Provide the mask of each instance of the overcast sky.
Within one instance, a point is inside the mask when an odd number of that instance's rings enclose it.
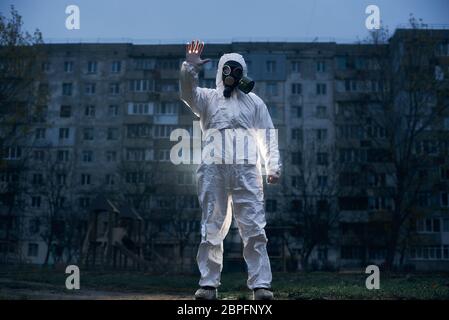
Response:
[[[24,18],[26,30],[38,28],[42,31],[46,42],[83,41],[121,41],[179,43],[196,37],[211,42],[228,42],[232,40],[273,41],[279,40],[296,41],[310,40],[316,37],[320,40],[334,40],[338,42],[351,42],[366,37],[365,21],[366,17],[365,8],[372,3],[379,7],[382,20],[392,31],[399,25],[407,22],[410,13],[430,24],[449,24],[449,0],[259,0],[229,0],[225,1],[207,0],[45,0],[0,0],[0,11],[5,15],[12,3]],[[66,30],[65,25],[66,16],[65,7],[72,4],[76,5],[80,8],[81,24],[80,30]]]

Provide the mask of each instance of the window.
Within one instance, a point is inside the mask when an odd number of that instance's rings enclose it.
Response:
[[[291,129],[291,139],[294,140],[298,141],[302,141],[302,129],[298,128],[293,128],[295,129]]]
[[[79,206],[80,208],[84,208],[84,209],[89,207],[90,205],[90,198],[86,197],[80,197],[79,200]]]
[[[431,203],[431,193],[429,192],[420,192],[417,197],[418,199],[418,205],[422,207],[429,207]]]
[[[322,152],[318,152],[317,155],[317,164],[320,165],[328,165],[328,153]]]
[[[117,159],[117,152],[115,151],[107,151],[106,154],[106,161],[109,162],[115,162]]]
[[[39,233],[40,229],[40,219],[38,218],[32,218],[34,219],[30,219],[29,224],[29,230],[30,234],[34,235],[35,234]]]
[[[51,64],[49,62],[45,62],[41,64],[41,70],[44,72],[49,72],[51,69]]]
[[[446,41],[439,43],[437,46],[437,52],[436,52],[438,56],[449,56],[449,42],[444,42]]]
[[[267,199],[266,202],[266,211],[269,212],[276,212],[277,208],[277,200],[273,199]]]
[[[269,73],[275,73],[276,71],[276,61],[270,60],[268,61],[266,61],[266,72]]]
[[[166,138],[170,137],[171,132],[176,128],[174,126],[166,125],[155,125],[154,128],[154,137],[157,138]]]
[[[358,70],[362,70],[366,69],[367,63],[367,59],[363,57],[356,57],[354,63],[355,61],[355,68]]]
[[[112,95],[118,95],[120,92],[120,84],[118,83],[111,83],[109,86],[109,94]]]
[[[160,91],[163,92],[178,92],[179,88],[178,82],[172,81],[168,82],[165,82],[160,84]]]
[[[449,232],[449,219],[447,218],[445,219],[443,219],[443,232]]]
[[[81,174],[81,185],[90,185],[91,183],[91,175],[89,174]]]
[[[341,210],[353,211],[366,210],[367,210],[368,206],[368,198],[366,197],[339,197],[338,202],[339,200],[339,206]]]
[[[157,160],[165,162],[166,161],[170,161],[170,150],[168,149],[160,149],[157,154],[158,154]]]
[[[127,138],[144,138],[149,137],[151,136],[152,126],[148,124],[131,124],[127,125]]]
[[[69,105],[61,105],[60,110],[60,117],[63,118],[67,118],[71,117],[71,106]]]
[[[159,63],[159,67],[164,70],[178,70],[179,68],[179,61],[174,59],[167,59],[165,60],[160,60]]]
[[[45,158],[45,154],[43,150],[35,150],[33,153],[33,157],[35,161],[43,161]]]
[[[302,84],[300,83],[292,83],[291,86],[291,94],[296,95],[300,95],[302,92]]]
[[[327,139],[327,131],[328,133],[327,129],[316,129],[316,137],[318,141],[326,141]]]
[[[69,128],[59,128],[59,138],[60,140],[67,139],[69,138],[69,134],[70,132]]]
[[[67,175],[65,174],[57,174],[56,176],[57,184],[60,186],[66,185]]]
[[[422,233],[437,233],[441,232],[441,219],[439,218],[423,218],[425,219],[420,219],[416,220],[417,232]]]
[[[149,103],[129,103],[128,106],[128,114],[133,115],[149,115],[153,113],[153,105]]]
[[[115,183],[115,175],[113,174],[106,174],[105,181],[106,179],[106,184],[109,185],[114,185]]]
[[[293,175],[295,176],[291,176],[291,186],[295,188],[298,188],[304,185],[303,181],[303,177],[298,175]]]
[[[43,175],[40,173],[35,173],[34,175],[33,173],[32,181],[33,185],[42,185],[44,182]]]
[[[37,257],[38,255],[39,249],[39,245],[36,243],[29,243],[28,246],[27,256],[30,257]]]
[[[318,187],[322,188],[327,187],[328,181],[328,177],[325,175],[318,175],[317,180]]]
[[[36,208],[40,208],[41,206],[41,196],[32,196],[31,199],[31,207]]]
[[[156,106],[156,114],[159,115],[176,115],[178,112],[178,105],[177,103],[169,102],[162,102]]]
[[[152,150],[150,150],[142,148],[127,148],[126,151],[126,160],[129,161],[145,161],[152,160],[153,156],[153,154]]]
[[[195,182],[193,174],[190,172],[178,172],[177,177],[177,181],[178,185],[191,185]]]
[[[135,69],[138,70],[147,70],[154,69],[156,64],[156,62],[154,59],[138,58],[139,59],[134,59]]]
[[[326,66],[325,61],[318,61],[317,60],[316,65],[317,72],[325,72]]]
[[[87,105],[85,108],[84,115],[87,117],[94,117],[95,115],[95,111],[96,109],[94,105]]]
[[[111,116],[118,116],[119,112],[118,113],[119,107],[118,105],[109,105],[108,108],[108,115]]]
[[[89,150],[84,150],[82,153],[82,161],[85,162],[92,162],[93,160],[93,151]]]
[[[154,82],[151,80],[146,79],[143,79],[139,80],[130,80],[129,83],[129,90],[133,92],[139,92],[154,91]]]
[[[57,153],[57,158],[58,162],[67,162],[69,159],[69,150],[58,150]]]
[[[292,61],[291,64],[291,71],[294,73],[299,73],[300,71],[300,61]]]
[[[301,118],[302,116],[302,106],[294,105],[295,106],[291,106],[291,116],[295,118]]]
[[[337,68],[340,70],[346,70],[347,68],[347,58],[345,57],[337,57]]]
[[[114,73],[119,73],[121,70],[121,61],[113,61],[111,65],[111,72]]]
[[[62,86],[62,94],[65,96],[71,96],[72,94],[72,83],[63,83]]]
[[[441,202],[439,203],[441,203],[441,207],[449,207],[449,192],[441,192],[440,195]]]
[[[88,68],[87,72],[93,74],[93,73],[97,73],[97,62],[95,61],[88,61]]]
[[[316,94],[319,95],[326,95],[327,88],[326,84],[321,83],[317,83],[319,84],[316,84]]]
[[[381,196],[377,196],[373,197],[369,197],[368,200],[368,208],[371,210],[392,210],[394,206],[393,200],[391,197]]]
[[[357,91],[357,82],[356,80],[346,79],[345,82],[345,91],[348,92],[352,92]]]
[[[449,180],[449,167],[440,167],[440,174],[441,180]]]
[[[385,138],[386,136],[386,129],[383,127],[382,126],[373,124],[366,127],[366,132],[368,137],[371,138]]]
[[[299,152],[292,152],[292,164],[295,165],[301,165],[302,161],[302,154]]]
[[[357,125],[344,125],[342,126],[337,126],[337,130],[338,136],[339,138],[350,139],[362,139],[364,136],[364,131],[361,126]]]
[[[85,94],[90,95],[94,95],[96,91],[96,84],[94,83],[89,83],[85,85]]]
[[[449,131],[449,117],[444,117],[443,122],[443,126],[444,130]]]
[[[444,245],[440,246],[416,246],[411,248],[410,251],[410,258],[414,260],[448,260],[449,258],[449,246],[447,245]]]
[[[266,85],[266,94],[273,96],[277,96],[278,94],[278,86],[276,82],[268,82]]]
[[[11,160],[13,160],[20,159],[22,154],[22,148],[20,147],[7,147],[5,151],[4,152],[4,159]]]
[[[67,73],[72,73],[73,71],[73,62],[71,61],[65,61],[64,64],[64,72]]]
[[[107,140],[118,140],[119,136],[119,132],[118,128],[107,128]]]
[[[45,139],[46,133],[46,129],[44,128],[36,128],[35,133],[35,138],[38,139]]]
[[[92,128],[83,128],[83,139],[86,140],[94,140],[94,129]]]
[[[373,187],[385,187],[386,185],[386,174],[384,173],[378,173],[371,172],[367,173],[367,178],[368,186]]]
[[[326,118],[327,114],[327,107],[325,106],[317,106],[316,109],[316,117],[319,118]]]

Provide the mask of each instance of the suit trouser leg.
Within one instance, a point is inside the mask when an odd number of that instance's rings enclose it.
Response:
[[[199,286],[207,286],[218,287],[220,284],[220,278],[223,265],[223,241],[227,234],[232,220],[229,191],[226,187],[227,181],[225,165],[201,165],[198,170],[198,187],[199,201],[202,209],[201,230],[201,242],[198,249],[197,258],[197,263],[201,274],[201,278],[199,282]]]

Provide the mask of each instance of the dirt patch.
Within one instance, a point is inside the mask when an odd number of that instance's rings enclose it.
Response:
[[[157,294],[137,292],[130,292],[108,291],[87,289],[83,289],[70,291],[52,285],[25,281],[14,281],[6,279],[0,279],[0,299],[13,300],[21,299],[22,300],[26,299],[29,300],[191,300],[193,296],[178,294]]]

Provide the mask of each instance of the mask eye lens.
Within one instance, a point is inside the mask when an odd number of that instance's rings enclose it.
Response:
[[[236,78],[240,78],[242,76],[243,72],[242,68],[238,67],[233,70],[233,74]]]
[[[230,66],[226,65],[225,65],[222,70],[223,74],[226,76],[230,75],[231,71],[231,70]]]

